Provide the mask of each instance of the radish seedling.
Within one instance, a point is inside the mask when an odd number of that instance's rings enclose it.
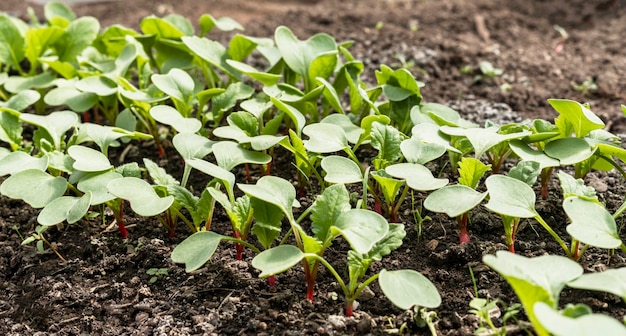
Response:
[[[445,212],[448,216],[456,218],[460,230],[459,243],[468,243],[470,239],[467,229],[470,211],[481,203],[487,195],[487,192],[481,193],[475,190],[481,178],[491,168],[476,159],[470,158],[464,158],[460,161],[459,168],[459,184],[447,186],[443,187],[432,192],[424,201],[424,207],[429,210],[435,212]]]

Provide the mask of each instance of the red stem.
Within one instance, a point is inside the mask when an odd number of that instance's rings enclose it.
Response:
[[[314,301],[314,287],[316,279],[316,275],[311,271],[310,266],[307,260],[305,259],[303,260],[304,264],[305,278],[306,278],[307,286],[306,299],[307,299],[312,302]]]
[[[269,286],[275,286],[276,284],[276,282],[275,275],[272,275],[268,277],[268,282]]]
[[[252,180],[250,169],[248,163],[245,163],[244,165],[246,174],[246,178],[249,184]]]
[[[382,207],[379,201],[376,200],[374,205],[374,209],[377,213],[382,215]]]
[[[124,220],[123,207],[124,201],[120,202],[119,211],[119,215],[117,219],[118,227],[120,235],[124,238],[128,238],[128,233],[125,224]]]
[[[170,238],[174,238],[176,234],[175,232],[176,226],[174,222],[170,213],[169,212],[166,214],[166,218],[168,225],[168,237]]]
[[[470,238],[467,229],[467,224],[469,213],[470,212],[467,212],[462,215],[457,217],[457,222],[459,225],[460,233],[459,240],[460,244],[468,243],[470,242]]]
[[[235,243],[236,255],[236,260],[241,260],[243,259],[243,255],[244,247],[243,245],[239,243]],[[241,234],[239,230],[234,230],[233,234],[234,238],[242,239],[241,238]]]
[[[345,314],[346,317],[352,317],[353,315],[353,302],[351,301],[346,301]]]

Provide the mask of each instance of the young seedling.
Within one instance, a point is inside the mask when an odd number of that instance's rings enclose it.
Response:
[[[66,263],[67,261],[49,241],[45,238],[44,233],[50,226],[37,226],[34,233],[24,239],[21,243],[21,245],[26,245],[36,241],[36,245],[37,251],[42,255],[45,251],[44,243],[57,255],[61,262]]]
[[[460,230],[459,243],[467,243],[471,240],[467,230],[470,211],[481,203],[487,195],[487,192],[481,193],[475,190],[482,176],[488,171],[490,167],[475,159],[471,158],[463,158],[460,163],[459,168],[459,184],[455,185],[445,186],[432,192],[424,201],[424,207],[429,210],[435,212],[443,212],[451,217],[456,218]]]
[[[548,184],[554,168],[560,166],[560,161],[547,155],[543,152],[532,148],[522,141],[520,140],[513,140],[509,142],[509,146],[514,153],[521,159],[525,161],[531,161],[538,162],[539,166],[541,179],[540,183],[541,185],[541,197],[545,200],[548,196]]]
[[[543,302],[553,309],[558,307],[559,294],[568,282],[577,278],[583,273],[582,267],[575,262],[567,258],[551,255],[529,258],[514,254],[507,251],[499,251],[494,255],[485,255],[482,261],[506,279],[520,300],[530,321],[534,326],[536,334],[542,336],[547,336],[548,332],[539,321],[540,317],[534,309],[536,302]]]
[[[504,220],[505,227],[511,227],[511,242],[513,243],[514,239],[513,235],[516,224],[520,218],[533,218],[539,222],[544,228],[559,244],[570,259],[573,255],[563,240],[538,213],[535,208],[535,202],[536,198],[535,193],[531,187],[526,183],[511,177],[499,175],[492,175],[487,178],[485,182],[489,195],[489,200],[485,207],[492,211],[501,215]]]
[[[448,135],[456,137],[466,137],[474,149],[474,158],[480,160],[485,153],[491,165],[494,173],[499,173],[500,168],[504,161],[510,154],[507,145],[508,141],[522,138],[531,134],[530,130],[523,130],[510,133],[505,133],[509,131],[504,127],[500,127],[495,124],[487,128],[463,128],[457,127],[443,126],[439,129]]]
[[[326,267],[333,275],[341,287],[345,297],[345,316],[352,316],[354,302],[368,285],[377,279],[383,292],[394,304],[403,309],[409,309],[414,306],[433,308],[440,305],[441,299],[435,287],[424,276],[413,270],[388,271],[383,269],[380,273],[371,276],[366,279],[364,277],[371,262],[382,258],[400,245],[404,232],[401,225],[391,225],[388,233],[380,240],[376,242],[360,239],[352,233],[350,228],[344,226],[358,217],[366,216],[372,219],[377,215],[383,223],[387,221],[372,211],[353,209],[339,215],[337,222],[337,234],[342,234],[350,244],[352,248],[348,253],[349,282],[347,285],[337,271],[320,255],[316,253],[305,253],[295,246],[289,245],[282,245],[263,252],[253,259],[252,265],[261,270],[260,278],[284,272],[302,261],[306,262],[312,259]]]
[[[168,269],[166,268],[151,268],[146,271],[147,276],[148,275],[152,275],[149,281],[150,284],[155,283],[162,277],[168,275]]]

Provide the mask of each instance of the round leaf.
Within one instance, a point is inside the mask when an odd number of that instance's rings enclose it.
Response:
[[[302,260],[306,256],[296,246],[290,245],[281,245],[262,252],[252,259],[252,266],[262,271],[259,277],[264,278],[273,275],[281,273],[288,270]]]
[[[107,170],[111,168],[112,166],[106,156],[100,152],[90,148],[83,146],[78,145],[74,145],[68,149],[68,153],[75,161],[73,165],[74,169],[85,172],[95,172]]]
[[[499,214],[517,218],[532,218],[536,216],[535,203],[536,197],[532,188],[525,183],[516,179],[507,176],[499,175],[491,175],[485,181],[490,197],[489,201],[485,206],[490,210]]]
[[[186,118],[181,115],[177,110],[170,106],[166,105],[158,105],[150,108],[150,115],[157,121],[163,124],[169,125],[173,127],[177,132],[182,133],[194,133],[198,131],[203,126],[200,120],[193,118]]]
[[[82,79],[75,83],[75,87],[79,90],[83,92],[90,92],[102,97],[109,96],[117,93],[117,84],[112,80],[106,77],[102,76],[91,76]]]
[[[402,309],[407,310],[414,306],[430,308],[437,308],[441,303],[441,298],[436,288],[426,277],[414,270],[406,270],[388,271],[384,269],[380,272],[378,280],[381,289],[387,298],[395,305]]]
[[[0,193],[8,197],[16,199],[21,199],[34,208],[41,208],[45,206],[53,200],[61,196],[65,193],[67,186],[67,181],[62,177],[54,177],[43,171],[36,169],[28,169],[13,175],[6,179],[0,186]]]
[[[91,205],[98,205],[107,202],[116,198],[115,196],[108,192],[107,186],[109,182],[115,179],[122,178],[122,175],[114,171],[109,171],[102,173],[88,174],[79,181],[77,185],[77,189],[85,193],[89,192],[92,194]]]
[[[200,159],[211,153],[213,149],[214,142],[205,137],[192,133],[179,133],[171,140],[174,146],[184,160],[196,159]]]
[[[129,201],[132,209],[136,213],[141,216],[148,217],[155,216],[167,210],[172,204],[174,199],[171,195],[163,198],[159,197],[151,185],[145,181],[141,179],[133,177],[122,177],[124,178],[115,179],[108,183],[107,188],[110,193],[118,197]]]
[[[570,165],[578,163],[587,159],[593,155],[596,149],[590,146],[588,142],[580,138],[561,138],[548,142],[544,148],[544,152],[551,157],[559,160],[561,165]]]
[[[273,176],[264,176],[257,181],[256,185],[238,184],[239,189],[249,196],[254,197],[275,205],[281,209],[290,220],[293,220],[293,215],[292,208],[295,203],[296,192],[294,186],[288,181],[279,177]]]
[[[17,173],[17,172],[29,169],[35,169],[43,171],[47,170],[48,162],[48,157],[44,156],[40,158],[36,158],[24,152],[20,151],[15,151],[17,152],[12,152],[4,157],[0,158],[0,176]]]
[[[305,135],[309,136],[309,140],[304,143],[306,150],[317,153],[328,153],[340,151],[349,146],[348,145],[347,138],[343,128],[334,124],[326,123],[318,123],[305,126],[302,131]]]
[[[363,176],[360,167],[353,161],[347,158],[334,155],[322,158],[321,165],[322,169],[326,172],[325,181],[330,183],[345,184],[362,182]]]
[[[184,263],[186,266],[186,272],[191,272],[197,270],[210,260],[217,248],[223,236],[213,232],[207,231],[202,231],[193,234],[187,238],[177,246],[174,249],[171,255],[173,262],[178,263]]]
[[[435,212],[442,212],[453,218],[461,215],[476,207],[486,197],[487,193],[481,193],[469,187],[462,185],[450,185],[434,191],[424,200],[424,207],[429,210]]]
[[[600,248],[611,249],[618,248],[622,243],[617,230],[615,220],[611,214],[602,206],[594,202],[577,197],[569,197],[563,201],[563,208],[572,222],[566,228],[568,233],[574,238],[586,244]]]
[[[385,168],[385,172],[390,175],[397,178],[405,179],[408,186],[415,190],[422,191],[426,191],[438,189],[448,184],[448,179],[441,179],[433,177],[431,171],[423,165],[414,163],[402,163],[389,166]]]
[[[331,229],[334,234],[341,234],[349,243],[354,251],[360,254],[365,254],[369,252],[376,243],[385,237],[389,229],[389,225],[386,219],[379,214],[370,210],[358,209],[352,209],[342,213],[337,218],[334,225]]]

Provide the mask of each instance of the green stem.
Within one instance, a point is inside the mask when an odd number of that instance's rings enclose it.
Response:
[[[258,254],[262,252],[255,246],[241,239],[236,238],[232,237],[224,236],[220,239],[227,241],[229,241],[243,245],[254,251],[254,252]]]
[[[566,253],[568,257],[572,257],[570,250],[567,246],[565,242],[561,239],[562,238],[555,233],[552,229],[543,219],[539,214],[536,214],[534,218],[538,221],[559,244]]]
[[[398,213],[401,206],[408,193],[409,189],[409,187],[407,186],[405,186],[403,191],[395,206],[392,210],[393,217],[397,220],[397,213]]]
[[[171,207],[170,210],[171,211],[176,214],[176,216],[182,220],[190,229],[193,233],[198,232],[198,231],[197,227],[186,218],[179,210],[174,208],[175,207]]]

